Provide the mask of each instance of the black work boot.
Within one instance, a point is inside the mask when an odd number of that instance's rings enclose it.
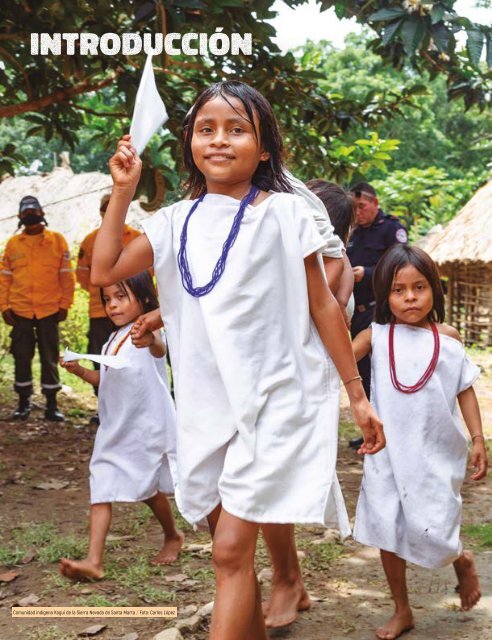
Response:
[[[12,417],[13,420],[23,420],[27,419],[30,414],[31,410],[30,396],[19,395],[18,407],[13,414]]]
[[[59,411],[57,406],[56,395],[54,394],[52,395],[46,396],[46,402],[45,419],[52,421],[59,422],[64,422],[64,415]]]

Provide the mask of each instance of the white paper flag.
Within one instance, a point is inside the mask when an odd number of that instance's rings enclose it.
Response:
[[[63,354],[63,360],[66,362],[82,359],[91,361],[117,369],[124,368],[130,366],[129,359],[121,355],[107,355],[85,354],[74,353],[67,348]]]
[[[143,152],[150,139],[168,119],[168,115],[164,104],[157,90],[152,63],[152,55],[148,55],[143,72],[136,98],[130,131],[132,138],[132,143],[139,155]]]

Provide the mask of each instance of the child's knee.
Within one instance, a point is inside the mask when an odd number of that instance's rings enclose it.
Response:
[[[247,550],[247,547],[239,536],[234,535],[234,532],[226,531],[216,534],[214,539],[212,553],[212,558],[215,570],[220,572],[233,573],[250,567],[253,571],[253,563],[251,555]]]

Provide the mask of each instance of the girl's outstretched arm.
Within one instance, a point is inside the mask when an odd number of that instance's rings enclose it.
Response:
[[[73,361],[65,362],[61,356],[59,362],[60,366],[68,371],[68,372],[73,374],[95,387],[99,386],[100,382],[100,370],[95,370],[89,369],[80,365],[78,361]]]
[[[474,388],[470,387],[458,394],[458,400],[463,417],[472,441],[471,465],[478,470],[470,476],[470,480],[480,480],[486,475],[488,464],[487,454],[483,432],[479,407]]]
[[[372,327],[369,327],[358,334],[354,339],[352,343],[352,346],[355,358],[357,362],[369,354],[371,351]]]
[[[131,143],[129,135],[125,135],[118,143],[117,150],[108,163],[113,180],[113,188],[109,204],[101,226],[97,234],[93,254],[91,272],[91,283],[97,286],[107,286],[128,278],[152,266],[153,262],[153,251],[150,243],[145,235],[139,236],[122,249],[122,238],[126,214],[135,192],[140,176],[142,163]]]
[[[304,259],[306,272],[310,312],[324,345],[333,361],[346,388],[355,420],[362,432],[364,439],[364,445],[359,449],[359,453],[375,453],[385,447],[385,439],[382,423],[369,403],[360,380],[349,337],[339,306],[327,285],[316,254],[312,254]]]

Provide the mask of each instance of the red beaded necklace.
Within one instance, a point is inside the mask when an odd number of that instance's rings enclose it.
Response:
[[[405,385],[399,382],[396,373],[394,342],[394,338],[395,322],[390,323],[388,344],[389,348],[389,359],[391,380],[394,388],[403,393],[409,394],[414,393],[422,389],[432,376],[436,368],[439,359],[440,345],[439,333],[435,324],[431,322],[430,325],[433,335],[434,341],[434,350],[429,365],[421,377],[415,385]]]

